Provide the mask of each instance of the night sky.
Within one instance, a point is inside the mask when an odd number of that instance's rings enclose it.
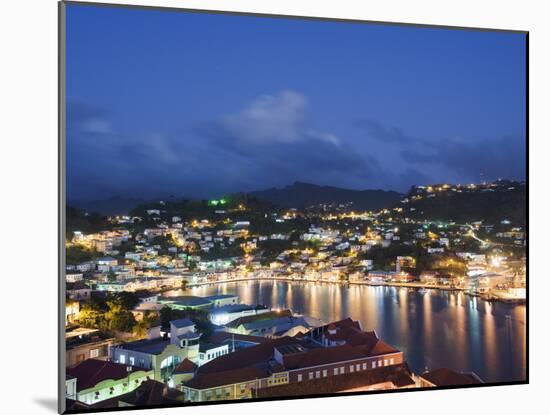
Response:
[[[74,5],[67,6],[67,176],[68,200],[98,200],[115,196],[147,198],[162,196],[213,197],[233,192],[279,187],[298,181],[356,189],[378,188],[405,191],[413,184],[452,182],[467,183],[493,180],[498,178],[525,179],[525,36],[517,33],[473,31],[197,13]]]

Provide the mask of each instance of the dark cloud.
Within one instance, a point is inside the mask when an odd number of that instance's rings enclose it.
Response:
[[[291,91],[283,91],[277,94],[260,96],[232,114],[227,114],[169,134],[151,131],[129,134],[117,129],[110,111],[73,101],[69,101],[67,116],[67,169],[68,199],[102,199],[114,196],[126,196],[146,198],[171,195],[194,197],[211,197],[232,192],[257,190],[302,181],[357,189],[382,188],[405,191],[413,184],[448,181],[478,181],[480,177],[489,180],[501,177],[521,179],[525,178],[525,143],[521,138],[513,137],[469,142],[445,139],[431,140],[416,137],[396,127],[387,127],[383,123],[371,120],[355,124],[367,131],[367,143],[342,137],[333,132],[317,129],[308,119],[308,100],[301,94]]]
[[[526,153],[525,138],[516,136],[512,136],[497,138],[486,138],[477,140],[451,139],[445,137],[434,139],[428,139],[411,135],[396,127],[383,125],[380,121],[370,120],[355,121],[355,126],[362,128],[366,131],[368,138],[382,142],[386,144],[398,146],[398,152],[405,164],[403,173],[398,176],[403,180],[401,187],[407,182],[411,184],[436,182],[444,180],[450,177],[461,182],[485,180],[493,180],[499,178],[506,178],[524,180],[526,173]]]
[[[330,132],[320,131],[312,127],[307,119],[307,99],[300,94],[290,91],[259,97],[244,107],[241,111],[204,122],[173,137],[158,133],[122,134],[112,127],[108,111],[76,103],[69,103],[68,132],[68,177],[69,199],[100,198],[122,195],[149,197],[166,194],[186,195],[193,197],[208,197],[230,192],[256,190],[268,187],[286,185],[297,180],[348,187],[365,188],[378,171],[379,165],[372,156],[360,156],[350,144]]]
[[[481,178],[488,180],[493,180],[499,178],[519,179],[524,180],[526,176],[526,151],[525,140],[521,137],[509,137],[481,140],[473,142],[461,142],[454,140],[443,140],[432,145],[428,151],[424,152],[409,148],[401,151],[402,158],[414,165],[429,164],[439,166],[450,170],[467,181],[477,181]]]
[[[376,120],[364,119],[362,120],[358,120],[354,122],[354,126],[363,129],[367,132],[369,138],[387,143],[398,144],[409,144],[413,142],[418,143],[425,143],[425,141],[417,137],[413,137],[406,134],[399,128],[391,126],[387,126]]]

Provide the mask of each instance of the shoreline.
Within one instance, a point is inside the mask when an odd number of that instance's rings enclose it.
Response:
[[[185,288],[188,290],[199,287],[213,285],[217,285],[227,283],[257,281],[272,281],[295,282],[322,284],[333,284],[345,286],[352,286],[350,285],[377,287],[382,286],[404,288],[411,288],[416,289],[463,292],[465,294],[474,297],[478,297],[486,301],[495,301],[507,304],[516,304],[520,305],[526,303],[526,299],[509,297],[507,298],[493,294],[488,295],[486,294],[469,292],[466,289],[441,285],[437,285],[425,284],[418,282],[401,283],[397,282],[382,282],[378,283],[351,281],[313,281],[301,279],[297,279],[282,277],[255,277],[253,278],[242,278],[220,281],[212,281],[190,284]],[[181,288],[172,288],[158,291],[160,293],[170,291],[181,290]]]

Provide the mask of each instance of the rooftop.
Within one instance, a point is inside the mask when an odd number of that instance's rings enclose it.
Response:
[[[441,368],[423,373],[420,377],[437,386],[451,386],[460,385],[479,384],[484,382],[477,376],[473,373],[460,373],[448,368]]]
[[[159,299],[159,303],[166,303],[170,304],[171,303],[178,304],[183,306],[194,307],[209,306],[212,302],[209,300],[201,297],[195,296],[177,296],[175,297],[163,297]]]
[[[290,310],[284,310],[280,311],[272,311],[264,313],[247,316],[238,318],[227,324],[227,327],[236,328],[242,325],[247,324],[254,323],[265,320],[270,320],[275,318],[286,317],[292,317],[292,314]]]
[[[108,379],[119,380],[128,377],[129,373],[142,370],[142,369],[129,366],[122,364],[94,359],[87,359],[76,366],[72,368],[68,368],[65,372],[69,375],[77,378],[77,391],[81,391],[93,387],[100,382]]]
[[[183,319],[174,320],[170,321],[171,327],[172,325],[176,328],[183,328],[193,326],[196,324],[191,321],[192,320],[185,318],[181,318]]]
[[[232,298],[236,298],[238,297],[237,295],[225,294],[221,294],[219,295],[213,295],[204,297],[204,298],[212,301],[226,299]]]
[[[141,340],[136,341],[123,344],[117,347],[122,349],[134,351],[143,353],[156,355],[162,353],[166,347],[170,343],[169,339],[165,339],[161,337],[161,338]]]
[[[187,358],[186,358],[175,368],[173,373],[176,374],[194,373],[198,366]]]
[[[381,383],[387,382],[391,382],[398,387],[412,386],[415,383],[411,377],[411,373],[406,364],[402,364],[374,369],[364,372],[360,372],[317,379],[307,380],[301,382],[259,389],[256,393],[258,398],[313,395],[324,394],[329,394],[348,391]]]

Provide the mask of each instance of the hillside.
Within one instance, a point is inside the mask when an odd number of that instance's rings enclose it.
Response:
[[[452,221],[459,223],[477,221],[482,221],[487,224],[498,224],[505,219],[519,226],[525,226],[526,222],[527,202],[527,189],[525,182],[499,181],[494,183],[465,186],[452,186],[445,188],[440,185],[434,185],[426,187],[413,187],[397,206],[403,208],[403,215],[417,219]]]
[[[303,208],[315,205],[324,204],[343,204],[352,203],[351,208],[365,210],[376,210],[392,206],[399,201],[403,195],[394,191],[374,190],[354,190],[328,186],[322,186],[300,182],[295,183],[282,188],[275,188],[252,192],[249,194],[261,200],[265,200],[282,207],[293,208]]]

